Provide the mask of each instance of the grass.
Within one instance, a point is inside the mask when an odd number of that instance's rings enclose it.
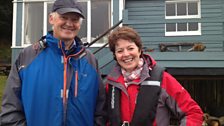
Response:
[[[1,74],[0,79],[0,103],[1,103],[2,99],[2,97],[4,89],[6,82],[7,76],[2,76]],[[1,104],[0,104],[0,105],[1,105]]]

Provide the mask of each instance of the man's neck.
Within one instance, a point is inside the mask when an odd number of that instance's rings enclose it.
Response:
[[[64,41],[65,46],[65,50],[69,50],[74,43],[74,39],[73,41]]]

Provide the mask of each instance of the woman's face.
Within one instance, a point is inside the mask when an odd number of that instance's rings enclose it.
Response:
[[[139,63],[140,57],[141,52],[135,43],[127,40],[121,39],[120,39],[116,42],[115,49],[115,56],[119,65],[128,72],[134,71],[136,67],[137,67]]]

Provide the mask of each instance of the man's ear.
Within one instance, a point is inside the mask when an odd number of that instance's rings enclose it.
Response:
[[[54,16],[55,15],[51,14],[49,16],[49,22],[52,26],[54,23]]]

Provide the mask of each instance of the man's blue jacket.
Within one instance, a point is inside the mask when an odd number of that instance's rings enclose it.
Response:
[[[64,43],[52,36],[52,33],[48,33],[43,40],[35,43],[33,45],[26,48],[20,53],[15,63],[13,66],[7,81],[2,103],[2,109],[0,121],[2,126],[6,125],[15,126],[85,126],[104,125],[104,121],[103,118],[105,114],[104,112],[105,96],[103,85],[98,69],[97,61],[91,53],[83,47],[80,40],[76,37],[73,45],[70,50],[65,51],[64,47]]]

